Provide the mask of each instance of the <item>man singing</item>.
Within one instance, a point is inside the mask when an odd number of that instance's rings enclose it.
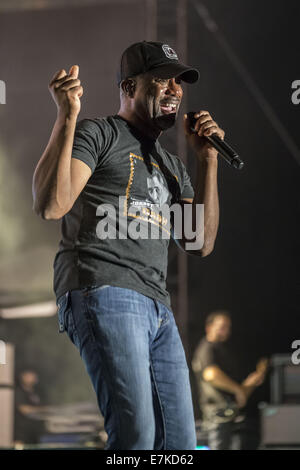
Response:
[[[189,204],[194,219],[196,239],[203,230],[196,216],[196,205],[204,204],[204,243],[201,248],[190,252],[199,256],[207,256],[213,249],[218,227],[219,214],[217,180],[217,152],[204,137],[216,133],[223,139],[224,133],[206,110],[197,112],[196,132],[191,132],[186,115],[183,124],[186,139],[195,153],[197,172],[195,193],[182,160],[161,147],[158,137],[175,123],[183,94],[181,80],[192,84],[198,80],[198,71],[179,62],[176,52],[165,43],[143,41],[129,46],[122,55],[118,73],[121,106],[118,114],[106,117],[77,121],[83,89],[78,78],[79,68],[74,64],[67,74],[64,69],[57,72],[48,86],[57,107],[57,118],[48,144],[35,170],[33,181],[34,210],[44,219],[62,219],[62,239],[54,263],[54,288],[57,300],[60,332],[66,331],[82,357],[96,393],[108,437],[106,449],[194,449],[196,445],[195,428],[188,369],[185,354],[171,308],[170,298],[166,288],[167,258],[169,239],[165,237],[135,237],[129,229],[135,223],[159,228],[160,233],[168,234],[168,225],[158,212],[161,204]],[[105,233],[103,221],[109,222]],[[186,249],[183,237],[179,242]]]

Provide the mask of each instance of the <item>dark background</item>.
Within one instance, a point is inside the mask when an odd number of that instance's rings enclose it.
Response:
[[[215,309],[227,309],[233,317],[233,345],[244,376],[252,369],[260,355],[291,351],[291,342],[300,337],[299,312],[299,164],[274,127],[274,119],[279,119],[295,143],[300,146],[298,130],[300,107],[291,102],[291,83],[299,77],[299,50],[298,27],[300,7],[296,0],[261,1],[257,0],[211,0],[203,2],[219,27],[219,33],[214,34],[207,30],[191,2],[187,2],[187,61],[201,71],[201,80],[195,85],[186,87],[185,103],[190,110],[207,109],[226,132],[226,138],[239,152],[245,162],[245,168],[239,173],[220,160],[219,168],[220,226],[214,252],[206,258],[188,257],[188,277],[189,307],[187,352],[189,357],[204,332],[203,327],[205,316]],[[52,264],[60,237],[60,222],[39,220],[32,210],[31,184],[33,172],[48,140],[56,115],[55,106],[47,89],[48,82],[57,70],[79,64],[80,76],[84,89],[80,118],[102,116],[117,112],[119,99],[115,76],[119,55],[130,43],[145,39],[145,1],[114,1],[73,8],[60,7],[60,2],[54,2],[56,8],[0,11],[0,79],[5,81],[7,89],[6,105],[0,105],[0,179],[1,230],[0,235],[0,303],[4,306],[55,298],[52,289]],[[31,365],[38,370],[47,392],[48,403],[67,402],[95,398],[78,354],[65,335],[58,335],[56,317],[44,319],[0,320],[0,338],[16,344],[16,370]],[[239,71],[245,69],[276,116],[268,118]],[[158,17],[158,41],[168,41],[170,35],[163,17]],[[176,1],[163,0],[159,2],[158,16],[165,6],[172,8]],[[188,153],[188,168],[193,179],[194,173],[194,156]],[[169,273],[172,278],[177,274],[173,253]],[[162,140],[170,151],[174,145],[167,134]],[[219,39],[221,33],[230,51],[229,57]],[[267,386],[258,393],[257,399],[267,398]],[[176,297],[176,284],[170,284],[171,296]],[[240,60],[238,69],[230,59],[234,56]]]

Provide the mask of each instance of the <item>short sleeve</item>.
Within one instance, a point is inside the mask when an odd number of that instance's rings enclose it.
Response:
[[[182,176],[181,199],[193,199],[194,197],[194,190],[189,176],[185,166],[183,162],[179,159],[178,159],[180,163]]]
[[[199,371],[203,372],[204,369],[209,366],[218,364],[218,361],[216,351],[213,344],[206,341],[203,343],[201,342],[199,346],[197,348],[194,354],[192,362],[193,370],[199,372]]]
[[[101,135],[99,137],[99,127],[93,120],[87,119],[83,119],[77,123],[74,138],[72,153],[72,157],[80,160],[87,164],[93,173],[97,165],[99,157],[105,145],[105,136]]]

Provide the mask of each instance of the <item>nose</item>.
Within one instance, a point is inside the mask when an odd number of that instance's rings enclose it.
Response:
[[[179,98],[181,97],[182,93],[182,88],[180,84],[176,82],[176,79],[174,78],[170,78],[168,82],[168,87],[166,91],[166,94],[168,94],[176,96]]]

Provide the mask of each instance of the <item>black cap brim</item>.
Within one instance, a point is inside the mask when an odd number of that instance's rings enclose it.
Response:
[[[147,72],[159,78],[175,78],[180,77],[184,81],[191,84],[197,82],[200,76],[200,74],[198,70],[179,63],[170,63],[166,64],[158,65]]]

